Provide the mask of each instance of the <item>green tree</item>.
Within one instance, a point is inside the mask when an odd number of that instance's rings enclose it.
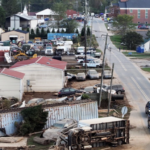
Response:
[[[27,27],[27,32],[31,33],[30,32],[29,27],[28,29]]]
[[[116,28],[116,32],[120,35],[124,36],[127,32],[132,31],[136,28],[135,27],[133,23],[133,16],[132,16],[125,14],[123,15],[119,15],[114,19],[113,26],[114,27]]]
[[[56,2],[56,4],[55,2],[52,8],[52,9],[56,14],[54,17],[57,22],[57,26],[59,29],[60,25],[60,21],[62,20],[63,17],[64,19],[66,14],[67,8],[64,2]]]
[[[33,29],[31,29],[30,38],[30,39],[34,39],[35,38],[35,34]]]
[[[79,35],[79,32],[77,28],[75,32],[76,33]]]
[[[3,28],[5,24],[5,13],[4,9],[0,6],[0,27],[2,27]]]
[[[127,45],[128,49],[135,50],[137,46],[141,44],[143,42],[143,38],[142,35],[139,34],[135,32],[129,31],[131,32],[127,32],[127,34],[123,36],[122,41],[124,43]]]
[[[52,33],[55,33],[54,27],[52,30]]]
[[[21,115],[22,115],[24,121],[21,125],[19,129],[19,133],[22,135],[26,135],[33,132],[41,131],[44,127],[44,124],[45,126],[47,120],[48,112],[44,112],[41,105],[40,105],[33,107],[29,107],[21,111]]]
[[[89,26],[87,29],[87,36],[90,36],[91,32]]]
[[[146,39],[150,39],[150,30],[148,30],[146,34]]]
[[[57,33],[60,33],[59,29],[58,28]]]
[[[83,27],[81,31],[81,36],[84,37],[85,35],[85,28]]]
[[[39,37],[40,36],[40,32],[38,27],[36,30],[36,37]]]
[[[46,34],[44,30],[44,27],[43,29],[42,27],[40,36],[43,38],[47,35]]]
[[[2,6],[6,13],[6,16],[10,16],[19,12],[20,10],[20,6],[18,2],[18,0],[2,0],[1,2],[1,6]]]
[[[47,34],[50,33],[49,27],[47,30]]]
[[[65,33],[64,29],[62,29],[61,33]]]
[[[76,21],[72,20],[69,20],[67,19],[63,21],[64,27],[64,29],[65,27],[67,32],[65,33],[74,33],[76,28],[78,27],[78,23]]]

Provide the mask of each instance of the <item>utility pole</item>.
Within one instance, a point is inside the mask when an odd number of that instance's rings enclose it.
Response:
[[[87,32],[86,28],[87,20],[87,0],[85,0],[85,9],[84,7],[85,11],[84,22],[84,26],[85,32],[84,30],[85,33],[84,34],[85,40],[84,38],[85,42],[84,44],[85,48],[85,75],[87,71],[87,66],[86,62],[87,64],[87,59],[86,55],[87,51]]]
[[[23,12],[22,7],[22,0],[21,1],[21,12]]]
[[[114,64],[113,62],[112,67],[111,78],[110,91],[108,105],[108,112],[107,116],[109,116],[110,109],[111,99],[111,95],[112,87],[113,75],[114,68]]]
[[[92,15],[91,24],[91,28],[90,41],[90,47],[92,47],[92,33],[93,21],[93,13]]]
[[[101,105],[101,101],[102,101],[102,85],[103,85],[103,74],[104,74],[104,68],[105,68],[105,55],[106,55],[106,49],[107,49],[107,38],[108,38],[108,33],[105,35],[104,36],[106,36],[106,40],[105,40],[105,48],[104,49],[103,61],[102,61],[102,73],[101,73],[101,83],[100,84],[101,84],[101,86],[100,86],[100,92],[99,92],[100,95],[99,95],[99,109]],[[103,36],[103,35],[102,36]]]

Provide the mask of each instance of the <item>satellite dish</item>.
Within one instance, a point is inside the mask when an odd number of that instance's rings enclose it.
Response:
[[[124,118],[125,114],[127,114],[128,110],[129,109],[125,106],[121,108],[123,109],[121,110],[122,114],[122,118]]]

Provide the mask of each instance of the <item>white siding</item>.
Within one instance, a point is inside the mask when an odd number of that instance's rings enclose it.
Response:
[[[144,44],[144,52],[150,51],[150,41],[148,41],[148,42]]]
[[[9,97],[15,97],[19,99],[19,101],[20,99],[21,101],[20,96],[22,93],[20,87],[20,81],[21,80],[17,79],[7,76],[0,74],[0,96]]]
[[[36,92],[57,92],[62,88],[64,83],[63,84],[64,77],[63,70],[58,69],[42,65],[38,64],[32,64],[28,65],[15,68],[12,68],[12,70],[18,71],[24,73],[25,73],[24,82],[24,90],[26,93],[28,89],[29,92],[35,91]],[[27,80],[30,80],[30,84],[32,87],[27,89]]]

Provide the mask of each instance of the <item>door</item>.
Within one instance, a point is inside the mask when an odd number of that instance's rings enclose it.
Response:
[[[67,88],[63,90],[63,95],[70,95],[70,93],[69,88]]]
[[[76,90],[71,88],[70,91],[70,95],[77,93],[76,92]]]

